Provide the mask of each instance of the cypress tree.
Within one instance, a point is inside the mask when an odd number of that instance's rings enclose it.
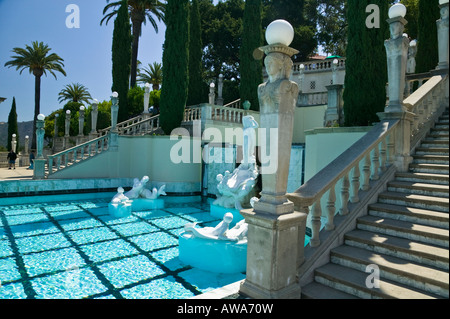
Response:
[[[439,0],[419,0],[418,7],[418,43],[416,59],[416,73],[421,73],[429,71],[436,68],[439,59],[438,56],[438,48],[437,31],[436,20],[440,19]]]
[[[188,91],[188,64],[189,56],[188,52],[189,42],[189,0],[168,0],[166,5],[165,18],[166,26],[165,41],[163,47],[163,78],[160,102],[160,124],[166,135],[170,134],[172,130],[180,126],[184,116],[184,110],[187,99]]]
[[[253,55],[254,50],[263,45],[262,18],[261,19],[262,5],[261,0],[247,0],[245,3],[243,22],[242,43],[240,50],[240,74],[241,78],[240,87],[240,93],[241,101],[245,101],[248,100],[251,104],[251,109],[259,112],[259,103],[257,91],[259,84],[263,83],[262,68],[262,60],[255,59]]]
[[[198,3],[198,0],[192,0],[192,3],[190,7],[190,23],[189,28],[190,32],[189,37],[189,75],[188,96],[187,105],[194,105],[202,103],[207,95],[203,95],[204,89],[202,74],[203,74],[202,67],[202,57],[203,49],[201,35],[201,21]]]
[[[387,24],[382,20],[387,17],[388,7],[387,2],[382,0],[348,0],[347,20],[348,22],[348,41],[346,59],[346,73],[344,85],[345,89],[343,94],[344,104],[345,126],[367,126],[378,121],[377,113],[384,110],[386,99],[387,65],[386,58],[386,52],[384,46],[384,41],[388,36]],[[380,28],[368,28],[366,25],[366,19],[369,14],[365,11],[368,4],[376,4],[380,9]]]
[[[13,99],[11,109],[8,118],[8,134],[7,149],[9,152],[12,148],[12,135],[16,133],[16,140],[17,142],[16,147],[16,151],[18,154],[19,147],[19,143],[18,126],[17,119],[16,104],[15,97],[13,97]]]
[[[130,20],[128,10],[128,5],[126,0],[123,0],[117,14],[114,25],[112,48],[112,79],[113,77],[112,91],[116,91],[119,95],[119,102],[118,123],[128,119],[128,103],[127,99],[129,86],[129,82],[131,67],[131,45],[132,41]]]

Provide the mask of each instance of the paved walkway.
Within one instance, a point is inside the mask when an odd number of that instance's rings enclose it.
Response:
[[[0,168],[0,181],[6,180],[10,181],[11,180],[17,180],[32,179],[33,175],[33,170],[28,170],[27,167],[18,167],[17,165],[15,171],[14,169],[8,170],[10,169],[4,167]]]

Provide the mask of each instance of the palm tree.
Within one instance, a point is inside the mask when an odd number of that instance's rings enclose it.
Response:
[[[132,34],[133,38],[132,45],[132,53],[131,70],[130,87],[134,87],[136,85],[137,73],[137,63],[139,40],[142,29],[142,24],[146,24],[147,20],[151,23],[157,34],[158,32],[158,25],[155,18],[159,21],[164,21],[164,12],[165,4],[158,0],[128,0],[129,11],[132,24]],[[107,24],[110,19],[117,14],[117,13],[122,1],[117,1],[111,3],[107,0],[108,4],[105,7],[103,11],[104,16],[100,23],[101,25],[105,20]],[[112,7],[113,11],[107,14],[105,13]]]
[[[12,56],[12,60],[5,63],[5,67],[16,67],[16,70],[20,70],[20,75],[26,69],[28,69],[30,74],[35,75],[35,104],[33,124],[33,135],[31,147],[32,149],[36,149],[36,140],[35,136],[36,128],[36,121],[37,117],[40,113],[40,98],[41,78],[43,74],[47,75],[47,71],[56,78],[55,70],[66,76],[66,73],[64,69],[63,59],[55,53],[48,54],[52,49],[42,42],[34,41],[30,46],[28,45],[24,48],[19,48],[17,47],[12,50],[16,55]]]
[[[140,68],[138,75],[139,77],[138,82],[145,83],[149,83],[153,85],[153,90],[159,90],[163,75],[162,71],[162,67],[161,63],[154,62],[153,64],[148,64],[148,67],[145,67],[141,70]]]
[[[67,85],[60,91],[58,95],[59,95],[58,102],[68,101],[79,102],[81,102],[79,103],[85,102],[87,105],[92,98],[87,88],[83,85],[79,83],[74,83],[76,84],[71,84]]]

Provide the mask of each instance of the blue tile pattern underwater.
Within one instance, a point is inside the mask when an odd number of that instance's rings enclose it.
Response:
[[[0,299],[24,298],[35,299],[121,298],[132,299],[166,299],[189,298],[245,278],[245,274],[216,274],[207,272],[182,264],[178,258],[178,237],[186,223],[198,222],[200,226],[214,226],[220,221],[209,214],[209,204],[200,202],[182,203],[166,202],[166,208],[159,210],[133,212],[130,217],[115,219],[108,214],[108,206],[110,199],[99,199],[23,205],[0,206]]]

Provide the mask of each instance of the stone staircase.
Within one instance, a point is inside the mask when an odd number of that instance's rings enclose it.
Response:
[[[415,151],[409,172],[396,174],[395,179],[387,184],[387,190],[379,195],[378,202],[369,206],[368,215],[357,218],[356,229],[345,234],[344,244],[331,250],[329,263],[315,270],[314,281],[302,288],[302,298],[325,299],[369,298],[393,298],[410,299],[449,298],[449,116],[448,108]],[[379,287],[373,287],[374,270],[379,270]]]

